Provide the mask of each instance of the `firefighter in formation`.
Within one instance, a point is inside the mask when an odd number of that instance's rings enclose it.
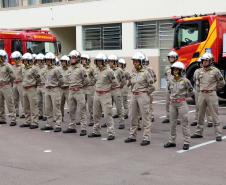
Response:
[[[80,126],[80,136],[88,135],[89,138],[101,137],[101,118],[103,117],[108,136],[107,140],[115,140],[115,120],[119,129],[125,129],[125,119],[129,119],[130,126],[129,137],[123,142],[128,143],[136,142],[137,138],[137,132],[142,126],[143,130],[143,135],[140,145],[143,146],[149,145],[151,140],[151,128],[154,121],[153,106],[153,92],[156,90],[154,84],[157,80],[156,75],[153,69],[149,67],[149,60],[143,53],[139,52],[135,53],[131,60],[133,64],[133,68],[131,73],[126,69],[127,65],[123,58],[118,59],[117,55],[109,55],[108,57],[103,53],[99,53],[94,59],[94,66],[91,62],[90,56],[86,54],[81,54],[78,50],[73,50],[67,55],[62,56],[58,62],[54,53],[39,54],[35,55],[26,52],[24,55],[17,51],[13,52],[10,57],[15,65],[8,64],[8,55],[4,50],[0,50],[0,108],[0,124],[6,124],[4,104],[6,103],[9,112],[10,126],[16,126],[16,117],[26,118],[20,127],[28,127],[31,129],[36,129],[40,127],[40,120],[45,121],[45,125],[40,129],[44,131],[51,130],[55,132],[61,132],[63,123],[66,127],[63,133],[68,134],[77,132],[79,124]],[[193,95],[193,88],[190,82],[185,76],[185,66],[178,59],[178,54],[174,51],[170,51],[167,57],[170,64],[165,70],[167,84],[166,99],[166,118],[162,123],[170,123],[171,127],[169,139],[163,148],[176,147],[176,128],[180,119],[184,138],[183,150],[188,150],[190,146],[190,138],[202,138],[204,129],[204,119],[207,111],[216,134],[216,141],[222,141],[222,127],[218,117],[218,99],[215,91],[223,88],[225,84],[224,78],[219,70],[213,66],[213,56],[209,53],[205,53],[200,59],[200,64],[201,68],[196,71],[194,75],[194,85],[195,89],[197,114],[193,126],[198,125],[195,133],[190,136],[190,132],[188,120],[188,106],[185,99]],[[69,122],[66,121],[65,107],[69,108]],[[87,126],[93,126],[92,133],[87,133]],[[116,110],[112,109],[115,104]]]

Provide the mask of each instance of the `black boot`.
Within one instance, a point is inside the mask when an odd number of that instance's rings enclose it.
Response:
[[[76,125],[81,125],[81,123],[79,122],[77,122]]]
[[[197,121],[195,121],[191,123],[190,126],[197,126]]]
[[[124,119],[128,119],[128,115],[126,114],[124,117]]]
[[[100,137],[101,137],[101,134],[94,133],[90,133],[88,136],[89,138]]]
[[[163,120],[162,123],[169,123],[171,121],[167,118]]]
[[[203,136],[202,135],[194,134],[190,137],[193,138],[203,138]]]
[[[184,144],[183,146],[183,150],[189,150],[189,144]]]
[[[0,121],[0,125],[4,124],[8,124],[7,123],[6,121]]]
[[[124,142],[127,143],[136,142],[136,139],[131,138],[127,138],[127,140],[126,138]]]
[[[30,124],[24,123],[25,124],[21,124],[19,127],[23,128],[28,127],[30,127]]]
[[[45,126],[41,128],[42,131],[46,131],[53,130],[53,127],[51,126]]]
[[[12,121],[9,126],[16,126],[18,124],[14,121]]]
[[[176,147],[176,144],[175,143],[167,142],[168,143],[164,144],[164,148],[167,148]]]
[[[67,129],[62,132],[64,133],[77,133],[77,130],[72,128],[67,128]]]
[[[42,120],[45,121],[47,121],[47,117],[43,116]]]
[[[43,116],[39,116],[39,120],[42,120],[43,118]]]
[[[109,135],[107,138],[107,140],[114,140],[115,138],[115,136],[113,135]]]
[[[119,118],[119,116],[118,115],[114,115],[113,118],[116,119],[114,118]]]
[[[150,144],[150,141],[146,140],[141,140],[143,141],[139,144],[142,146],[145,146]]]
[[[54,132],[61,132],[62,128],[61,130],[61,127],[55,127],[54,130]]]
[[[23,114],[19,117],[21,118],[25,118],[25,115]]]
[[[216,139],[217,142],[221,142],[222,141],[222,137],[221,136],[217,136]]]
[[[119,124],[118,130],[119,129],[124,129],[125,128],[125,124]]]
[[[87,125],[91,127],[95,125],[93,124],[95,123],[91,122]]]
[[[87,135],[87,131],[86,130],[81,130],[80,135],[80,136],[84,136]]]
[[[38,127],[38,125],[34,125],[36,124],[32,125],[34,124],[30,125],[30,129],[37,129]]]
[[[213,123],[212,122],[208,122],[207,127],[213,127]]]

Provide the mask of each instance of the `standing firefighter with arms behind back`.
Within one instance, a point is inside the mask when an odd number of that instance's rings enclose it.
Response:
[[[34,129],[38,128],[38,109],[37,90],[37,84],[40,83],[40,76],[36,67],[32,65],[34,64],[34,62],[31,54],[29,53],[25,53],[22,58],[24,65],[25,66],[23,72],[23,83],[22,81],[23,89],[23,97],[25,116],[26,122],[19,126],[22,127],[30,127],[30,129]]]
[[[46,88],[45,95],[45,107],[47,118],[47,122],[45,126],[40,129],[43,130],[52,130],[54,129],[54,132],[61,132],[62,117],[61,110],[61,90],[60,88],[63,84],[63,76],[61,71],[59,67],[55,66],[55,55],[50,52],[45,55],[45,59],[47,67],[46,69],[45,88]],[[54,120],[51,118],[54,118],[55,123],[54,127],[52,121]]]
[[[142,123],[144,127],[143,136],[142,143],[141,141],[141,146],[149,145],[150,144],[151,124],[150,101],[150,95],[151,93],[150,88],[153,84],[153,79],[149,72],[143,68],[143,65],[145,65],[145,55],[139,52],[132,57],[132,59],[135,70],[133,70],[130,81],[132,94],[131,98],[130,107],[131,108],[130,113],[131,120],[130,135],[125,141],[125,143],[135,142],[137,134],[138,126],[139,113],[141,114],[142,118]]]
[[[15,79],[15,74],[14,76],[13,70],[9,64],[7,63],[8,57],[7,52],[6,54],[5,50],[0,50],[0,124],[6,124],[5,115],[5,101],[9,112],[10,122],[11,120],[10,126],[15,126],[16,124],[16,113],[14,105],[13,97],[12,84]]]
[[[225,83],[224,79],[221,73],[216,67],[212,66],[213,61],[213,57],[211,53],[204,53],[201,59],[202,65],[202,69],[200,69],[198,74],[196,76],[196,82],[195,82],[199,89],[198,104],[199,108],[198,119],[198,124],[194,135],[191,136],[191,138],[202,138],[203,136],[204,124],[204,120],[207,107],[209,108],[210,115],[211,115],[215,130],[216,137],[216,141],[222,141],[222,130],[220,121],[218,115],[218,110],[219,106],[218,101],[218,97],[216,91],[221,89],[224,87]]]
[[[96,56],[95,61],[94,61],[98,69],[97,71],[96,80],[94,99],[93,106],[94,124],[93,128],[93,132],[88,135],[88,137],[101,137],[100,129],[101,129],[100,121],[102,113],[102,110],[104,113],[104,118],[107,124],[108,140],[115,140],[114,121],[112,117],[112,107],[111,90],[117,83],[114,73],[111,69],[107,67],[107,58],[104,54],[100,53]]]
[[[171,65],[177,61],[178,59],[178,54],[174,51],[170,51],[167,56],[168,60],[170,63],[170,65],[166,66],[165,71],[165,75],[167,83],[168,84],[172,77],[171,70]],[[168,89],[166,89],[166,119],[163,120],[162,123],[168,123],[170,122],[169,118],[169,114],[170,100],[170,95]]]
[[[189,112],[188,106],[186,100],[186,98],[192,96],[193,92],[193,90],[192,86],[190,82],[187,78],[183,77],[183,75],[185,68],[184,64],[178,61],[171,66],[171,73],[173,77],[169,82],[168,85],[168,91],[170,94],[170,116],[171,130],[169,140],[164,146],[166,148],[172,147],[176,147],[176,132],[177,120],[179,116],[181,116],[182,122],[182,128],[184,139],[184,143],[183,147],[184,151],[189,149],[190,137],[190,132],[188,120],[188,110]]]

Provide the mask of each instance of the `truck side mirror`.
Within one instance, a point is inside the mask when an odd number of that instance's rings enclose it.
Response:
[[[57,41],[57,46],[59,54],[60,53],[62,52],[62,46],[60,41]]]

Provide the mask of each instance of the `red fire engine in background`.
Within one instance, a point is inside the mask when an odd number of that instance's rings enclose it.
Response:
[[[226,77],[226,16],[222,15],[217,15],[213,14],[211,15],[198,15],[186,17],[175,18],[176,21],[174,25],[175,29],[174,46],[174,50],[178,53],[179,57],[179,61],[185,63],[187,76],[192,82],[192,78],[195,71],[199,66],[197,61],[206,51],[212,53],[214,58],[214,65],[221,70],[224,77]],[[224,88],[222,91],[218,92],[218,96],[226,100],[226,91]]]
[[[26,30],[20,31],[4,30],[0,30],[0,49],[5,49],[5,50],[10,58],[11,53],[15,51],[19,51],[23,54],[27,52],[34,54],[51,52],[57,55],[61,52],[61,45],[58,41],[57,43],[56,37],[45,30]],[[9,62],[11,62],[10,59]]]

